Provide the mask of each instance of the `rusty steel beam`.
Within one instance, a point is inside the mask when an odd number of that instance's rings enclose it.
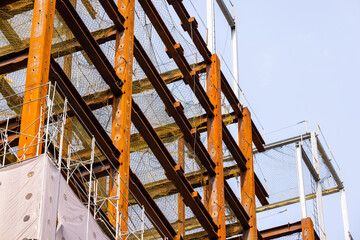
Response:
[[[226,225],[226,236],[229,237],[241,234],[243,231],[242,225],[237,222],[235,223]],[[185,240],[211,240],[205,230],[200,232],[193,233],[184,237]]]
[[[279,238],[285,236],[286,236],[299,232],[301,232],[301,221],[297,221],[299,222],[291,223],[264,230],[261,231],[261,234],[264,239],[267,240]]]
[[[214,105],[213,116],[209,117],[207,123],[207,139],[208,151],[212,160],[215,164],[215,176],[210,176],[208,183],[204,188],[204,198],[208,199],[208,210],[218,228],[218,233],[219,239],[224,240],[226,239],[225,203],[225,195],[223,159],[223,150],[222,121],[221,110],[222,106],[221,101],[221,90],[220,67],[220,61],[215,53],[211,58],[212,62],[207,66],[206,92],[210,101]],[[227,190],[233,192],[230,188]]]
[[[191,76],[191,68],[184,55],[184,51],[181,46],[180,43],[176,43],[169,30],[162,19],[151,0],[139,0],[140,4],[152,23],[153,26],[156,30],[165,45],[168,56],[173,59],[183,74],[185,83],[189,84],[194,93],[207,114],[212,117],[213,113],[214,105],[210,101],[205,91],[201,85],[198,74]]]
[[[203,156],[198,154],[200,147],[203,148],[202,143],[198,141],[192,136],[190,127],[191,126],[184,114],[183,109],[180,103],[176,101],[169,90],[164,82],[163,82],[156,69],[153,65],[143,49],[139,43],[135,39],[135,56],[138,62],[146,74],[149,79],[153,84],[155,89],[163,101],[166,107],[168,112],[175,120],[178,124],[184,135],[184,139],[189,142],[191,146],[195,146],[192,144],[197,144],[199,147],[196,146],[194,150],[197,155],[200,159],[210,175],[214,174],[209,171],[214,171],[214,162],[210,159],[205,159],[201,157]],[[199,153],[204,153],[208,155],[209,153],[205,150]],[[231,189],[228,190],[231,191]]]
[[[301,219],[302,238],[304,240],[314,240],[319,238],[316,238],[316,234],[314,228],[313,223],[310,217],[306,218]]]
[[[171,180],[181,194],[183,198],[186,205],[190,207],[194,214],[202,225],[203,227],[213,239],[217,239],[217,232],[218,228],[205,208],[201,201],[200,196],[192,187],[186,178],[183,170],[175,161],[152,127],[150,123],[145,116],[137,104],[133,102],[132,113],[132,120],[135,126],[141,134],[160,163],[165,170],[165,174],[169,180]]]
[[[34,4],[29,53],[30,61],[28,61],[26,79],[25,84],[24,103],[22,111],[22,120],[20,128],[21,135],[19,137],[19,147],[18,156],[19,160],[24,160],[24,159],[36,156],[38,152],[41,152],[42,146],[36,146],[36,136],[42,136],[39,132],[41,121],[43,121],[45,117],[42,113],[42,109],[46,108],[46,101],[44,97],[47,95],[48,86],[47,85],[49,78],[49,71],[51,48],[55,11],[55,2],[50,0],[36,0]]]
[[[0,8],[5,6],[16,2],[17,1],[19,0],[2,0],[0,3]]]
[[[122,215],[121,227],[121,231],[128,232],[128,205],[129,193],[128,189],[129,181],[130,159],[131,114],[132,90],[133,78],[132,80],[133,68],[133,56],[134,26],[135,0],[118,0],[118,8],[121,14],[127,19],[124,25],[124,31],[121,33],[117,33],[115,49],[115,70],[118,77],[123,79],[123,94],[119,97],[113,97],[112,120],[112,127],[111,136],[114,144],[119,150],[122,153],[119,158],[119,165],[118,169],[119,177],[111,168],[111,174],[114,178],[121,177],[120,186],[116,186],[116,180],[109,182],[109,197],[117,196],[119,187],[121,193],[118,206]],[[116,206],[116,200],[111,200],[115,203],[110,207],[109,205],[109,212],[116,216],[117,209],[113,206]],[[122,239],[126,240],[128,236],[123,236]],[[116,220],[111,224],[116,225]],[[119,19],[118,21],[124,21],[124,19]],[[112,0],[111,3],[115,4]]]
[[[256,212],[255,189],[254,164],[253,159],[252,136],[251,114],[247,108],[244,108],[244,115],[242,119],[238,121],[239,127],[239,146],[242,151],[247,159],[246,166],[246,170],[241,171],[240,175],[241,181],[240,180],[241,188],[241,202],[249,216],[249,228],[244,230],[243,237],[244,235],[244,240],[257,240],[257,231]]]
[[[286,225],[279,226],[272,228],[260,231],[260,233],[262,237],[262,239],[267,240],[275,239],[297,233],[302,231],[301,226],[301,221],[297,221],[299,222],[284,224]],[[232,237],[229,237],[228,240],[241,240],[243,239],[242,236],[236,236]]]
[[[182,236],[185,236],[185,205],[183,201],[180,193],[178,193],[178,222],[177,226],[178,234]],[[178,164],[184,171],[185,174],[185,142],[183,138],[180,138],[178,141]]]
[[[207,47],[207,46],[205,42],[201,36],[199,31],[198,30],[198,24],[194,17],[190,17],[190,16],[187,11],[181,0],[167,0],[167,1],[174,9],[181,21],[181,25],[185,32],[186,31],[191,37],[195,45],[202,56],[207,63],[211,63],[211,53]]]
[[[233,156],[233,158],[241,170],[246,170],[246,161],[247,161],[244,155],[238,146],[235,140],[232,136],[230,132],[227,128],[225,124],[223,123],[222,129],[223,133],[223,140],[232,156]]]
[[[172,116],[184,135],[184,139],[192,146],[195,153],[199,158],[204,166],[206,168],[210,175],[214,175],[215,171],[214,169],[215,165],[206,149],[200,140],[200,134],[193,128],[188,120],[185,115],[181,103],[176,101],[172,94],[164,82],[161,78],[158,72],[143,48],[139,42],[135,38],[135,43],[134,54],[137,61],[149,79],[152,83],[155,89],[166,106],[166,110],[170,116]]]
[[[0,74],[3,74],[13,72],[25,68],[27,63],[28,58],[28,54],[29,48],[24,49],[19,51],[6,54],[0,56]],[[56,58],[68,55],[83,50],[82,46],[77,42],[76,38],[72,38],[52,45],[51,54],[52,52],[52,57]],[[102,44],[112,40],[115,40],[116,32],[113,27],[109,27],[109,28],[96,31],[91,33],[97,42],[98,44]],[[6,47],[0,48],[0,54],[3,48],[8,48],[8,46],[4,46]]]
[[[115,96],[120,96],[122,92],[121,88],[123,84],[122,80],[117,76],[115,71],[111,64],[104,54],[94,38],[72,5],[69,0],[58,0],[56,4],[56,8],[64,20],[71,31],[93,63],[104,80],[110,87]],[[123,31],[125,28],[119,28],[118,31]]]
[[[113,145],[111,140],[107,133],[103,128],[89,107],[82,98],[72,83],[63,71],[58,63],[57,63],[52,57],[50,71],[51,69],[50,80],[57,83],[61,90],[60,92],[62,96],[67,98],[70,104],[72,109],[77,117],[81,120],[80,122],[84,124],[84,128],[87,130],[89,135],[93,135],[99,148],[102,152],[114,166],[118,166],[118,158],[120,154],[119,150]]]
[[[166,46],[168,55],[174,59],[180,70],[184,74],[184,79],[186,82],[186,76],[189,74],[189,70],[185,68],[182,64],[188,65],[186,60],[183,56],[183,51],[179,45],[175,43],[175,41],[171,35],[170,32],[161,18],[160,15],[151,1],[152,0],[140,0],[139,2],[142,6],[165,45]],[[238,149],[237,146],[235,150],[236,143],[232,138],[231,134],[225,134],[224,140],[227,144],[227,146],[239,164],[239,168],[240,167],[244,169],[245,163],[243,156]],[[230,98],[236,101],[236,107],[234,107],[234,111],[239,113],[239,116],[242,116],[242,112],[240,109],[240,105],[237,99],[229,85],[227,80],[221,80],[221,89],[223,89],[222,85],[225,85],[224,89],[226,89],[225,94],[227,96],[231,96]],[[259,134],[256,128],[252,128],[254,142],[260,152],[265,150],[263,147],[263,140],[259,138]],[[262,194],[265,192],[259,191],[259,198],[263,204],[268,204],[266,198],[267,194]],[[201,102],[205,99],[202,99],[201,95],[197,95],[198,100]],[[257,186],[261,186],[261,182],[257,182]],[[198,88],[203,90],[201,85],[199,84]],[[209,110],[205,109],[208,114],[210,114]],[[262,186],[257,189],[262,190]],[[214,115],[212,111],[210,116]],[[223,74],[221,79],[224,79]],[[252,121],[252,125],[255,126],[253,123]],[[209,53],[207,50],[207,54]],[[194,81],[196,82],[196,78]]]
[[[182,0],[167,0],[168,3],[173,7],[179,18],[181,22],[181,25],[188,34],[193,41],[199,52],[203,58],[206,63],[211,63],[211,52],[209,51],[205,42],[197,28],[198,28],[198,24],[194,17],[190,17],[190,16],[183,4]],[[242,117],[242,107],[239,101],[233,91],[231,87],[225,77],[223,73],[221,73],[221,77],[222,81],[221,86],[222,91],[230,104],[234,111],[238,114],[239,118]],[[253,136],[254,136],[253,140],[255,145],[260,152],[266,151],[263,148],[264,141],[253,123]]]
[[[151,197],[141,182],[134,173],[130,169],[130,178],[129,185],[131,193],[135,196],[138,201],[144,206],[146,213],[153,225],[161,236],[170,240],[181,240],[182,236],[176,239],[177,235],[176,231],[174,229],[171,224]]]
[[[224,178],[224,184],[225,188],[224,188],[226,200],[234,214],[237,218],[241,224],[244,229],[248,229],[250,227],[248,222],[250,218],[249,216],[242,205],[241,204],[236,196],[233,191],[232,191],[230,186]]]
[[[269,203],[267,199],[269,197],[268,193],[264,187],[261,183],[261,182],[258,178],[256,174],[254,172],[255,184],[255,192],[256,196],[262,205],[268,205]]]
[[[71,107],[81,121],[81,122],[90,135],[94,136],[97,145],[102,152],[106,157],[106,161],[111,162],[113,166],[117,166],[120,153],[117,148],[113,145],[111,140],[107,133],[103,128],[84,101],[72,83],[67,77],[59,65],[51,58],[51,80],[56,81],[60,89],[60,94],[67,98]],[[164,215],[150,196],[143,185],[137,178],[135,174],[130,169],[130,190],[141,205],[145,206],[145,210],[148,215],[150,220],[158,227],[159,232],[169,239],[174,239],[174,231]]]

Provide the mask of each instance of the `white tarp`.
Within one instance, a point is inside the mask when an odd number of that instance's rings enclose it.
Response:
[[[67,184],[64,178],[61,178],[60,189],[58,219],[58,229],[56,237],[56,240],[69,240],[73,239],[80,240],[107,240],[108,238],[102,231],[94,219],[92,214],[89,214],[89,225],[88,238],[86,238],[88,218],[88,210],[75,194],[72,190]]]
[[[57,191],[58,188],[53,186],[59,183],[59,172],[53,164],[49,161],[45,155],[41,155],[35,158],[11,166],[5,167],[0,169],[0,235],[1,239],[53,239],[55,236],[56,223]]]
[[[91,240],[108,239],[90,214],[89,225],[89,234],[88,238],[86,237],[87,223],[87,209],[77,197],[67,183],[53,163],[46,155],[39,155],[38,157],[9,166],[0,168],[0,239],[18,239],[22,240],[29,239],[49,240],[53,239],[68,240]],[[55,225],[58,221],[58,227]]]

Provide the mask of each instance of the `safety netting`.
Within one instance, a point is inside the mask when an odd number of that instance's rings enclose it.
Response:
[[[113,95],[98,71],[58,12],[56,11],[52,44],[52,55],[62,68],[86,102],[95,106],[93,112],[110,137],[111,132],[113,109],[112,105]],[[133,99],[139,106],[159,136],[174,160],[178,161],[179,155],[184,154],[184,169],[188,179],[196,179],[196,190],[204,200],[203,187],[205,183],[204,168],[194,153],[194,146],[185,145],[184,153],[179,151],[179,143],[182,137],[182,133],[173,118],[169,116],[163,102],[137,61],[134,58],[133,73]],[[185,114],[193,128],[197,128],[201,135],[199,141],[207,147],[206,119],[205,112],[193,92],[192,86],[185,84],[175,62],[165,52],[166,47],[139,3],[136,0],[135,15],[135,35],[151,59],[157,70],[168,84],[167,85],[176,100],[181,102]],[[179,199],[174,186],[166,177],[162,166],[136,128],[131,125],[130,166],[151,194],[162,211],[176,230],[178,221],[178,203]],[[269,195],[268,200],[270,204],[298,198],[298,185],[296,165],[295,144],[293,143],[255,154],[254,159],[256,173]],[[26,50],[29,46],[32,18],[33,1],[21,0],[0,9],[0,56]],[[100,42],[100,47],[113,67],[115,60],[115,41],[116,31],[112,21],[108,17],[98,0],[71,0],[72,3],[94,38]],[[0,92],[2,96],[0,103],[0,120],[4,125],[9,118],[20,123],[26,75],[26,63],[13,71],[0,76]],[[181,43],[187,61],[194,69],[202,69],[199,74],[200,83],[206,90],[206,75],[201,56],[190,37],[181,27],[180,20],[166,0],[152,0],[154,5],[177,43]],[[70,152],[64,147],[64,155],[68,154],[74,161],[85,162],[90,160],[92,151],[96,153],[95,162],[99,162],[105,158],[97,147],[92,149],[92,138],[76,116],[69,116],[65,136],[71,148]],[[235,193],[240,197],[239,182],[239,169],[223,143],[225,176],[229,181]],[[185,207],[186,223],[186,236],[204,231],[189,207]],[[333,189],[337,185],[320,156],[319,171],[323,190]],[[130,195],[129,200],[131,207],[128,216],[137,215],[130,219],[133,226],[141,225],[141,217],[137,216],[143,208]],[[100,191],[96,194],[100,197],[107,197],[109,190],[109,176],[97,179]],[[259,213],[260,225],[274,215],[281,215],[280,224],[289,219],[277,208],[273,212]],[[308,196],[314,193],[314,181],[304,165],[305,192]],[[222,94],[222,114],[226,125],[232,123],[231,110]],[[159,236],[148,218],[145,218],[144,237],[155,238]],[[238,221],[226,205],[227,224],[234,224]],[[60,97],[59,90],[55,88],[57,92],[55,99],[59,114],[65,100]],[[311,144],[310,140],[303,140],[303,148],[312,160]],[[60,147],[58,139],[54,137],[53,143],[56,148]],[[316,215],[315,208],[311,207],[308,214]],[[106,212],[108,202],[100,208]],[[232,129],[235,139],[237,139],[237,131]],[[13,156],[8,162],[17,161]],[[261,205],[257,200],[257,206],[261,209]]]

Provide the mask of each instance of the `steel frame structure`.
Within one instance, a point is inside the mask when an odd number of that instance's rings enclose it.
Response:
[[[134,36],[132,17],[134,5],[127,11],[116,5],[113,0],[98,0],[114,25],[106,36],[98,37],[97,32],[91,33],[77,12],[70,0],[35,0],[34,12],[46,11],[50,13],[50,18],[43,18],[34,15],[34,22],[38,21],[45,29],[39,40],[34,32],[30,38],[30,48],[0,56],[0,74],[12,72],[27,67],[28,73],[26,84],[38,86],[49,81],[58,84],[60,94],[70,103],[71,109],[65,113],[69,116],[73,115],[80,119],[84,128],[94,141],[104,157],[100,163],[91,164],[94,175],[99,177],[109,175],[115,169],[120,171],[119,178],[124,179],[129,189],[143,207],[148,217],[162,238],[181,240],[185,232],[184,226],[179,227],[179,234],[174,228],[158,206],[149,192],[129,166],[130,150],[130,119],[165,171],[166,176],[175,186],[174,191],[179,193],[184,204],[190,208],[210,239],[225,239],[227,228],[225,217],[225,200],[241,225],[236,231],[242,231],[244,239],[269,239],[298,231],[310,232],[309,239],[316,239],[311,220],[303,218],[300,229],[298,223],[277,229],[262,231],[257,231],[255,195],[262,205],[268,205],[268,195],[255,173],[253,167],[253,152],[262,152],[266,150],[265,143],[251,118],[249,110],[241,105],[238,99],[238,92],[233,91],[220,68],[220,61],[207,47],[197,28],[197,22],[187,11],[181,0],[167,0],[178,16],[184,31],[188,33],[197,49],[205,61],[195,66],[189,64],[180,43],[176,42],[151,0],[138,0],[166,47],[166,53],[176,63],[178,70],[165,75],[159,73],[139,41]],[[206,170],[207,180],[211,190],[209,201],[204,203],[194,189],[198,184],[185,175],[183,163],[176,163],[165,145],[140,108],[132,98],[132,70],[127,69],[127,76],[123,78],[125,68],[114,68],[101,49],[99,45],[112,40],[117,42],[115,65],[121,65],[120,55],[128,62],[135,58],[146,75],[149,87],[155,90],[166,107],[167,114],[174,119],[182,137],[182,141],[190,146]],[[109,90],[105,91],[101,99],[93,99],[89,96],[82,97],[67,75],[54,59],[83,49],[103,79],[109,86]],[[190,86],[205,112],[206,119],[195,129],[185,115],[181,102],[176,101],[166,83],[181,80]],[[222,140],[241,171],[241,202],[226,181],[223,165]],[[67,39],[66,50],[51,44],[52,28],[55,7],[75,38]],[[110,102],[114,107],[114,119],[113,126],[114,136],[110,137],[92,112]],[[239,123],[239,146],[235,141],[221,112],[221,93],[223,93],[234,112],[230,114],[230,121]],[[91,174],[87,173],[85,165],[81,174],[74,174],[70,181],[72,188],[88,192],[84,186],[87,180],[91,180]],[[15,117],[6,123],[13,129],[21,129],[29,127],[26,120],[19,121]],[[198,73],[204,73],[207,68],[207,92],[200,83]],[[200,140],[200,133],[208,130],[208,150]],[[318,175],[303,150],[303,156],[314,177]],[[102,217],[108,228],[112,223],[103,212]],[[0,7],[16,2],[17,0],[1,1]],[[19,141],[12,141],[14,145],[26,146],[21,137]],[[235,22],[230,21],[229,13],[227,17],[231,28],[235,31]],[[126,131],[126,136],[117,138],[117,134],[122,131]],[[40,53],[34,52],[34,46],[40,46]],[[66,160],[59,155],[60,162],[66,165]],[[90,198],[81,195],[82,200],[90,202]],[[121,47],[131,46],[126,53]],[[32,31],[37,32],[37,25],[33,24]],[[30,97],[25,96],[24,103],[29,102]],[[336,179],[338,186],[342,186],[341,180]],[[122,207],[122,211],[127,211],[127,205]],[[31,135],[35,137],[36,127]],[[185,220],[185,214],[178,217]],[[253,151],[252,142],[257,147]],[[36,106],[37,113],[41,106]],[[30,109],[25,107],[24,113]],[[13,135],[14,140],[19,136]],[[119,5],[124,3],[120,0]],[[182,204],[179,208],[184,209]],[[35,78],[30,75],[35,74]]]

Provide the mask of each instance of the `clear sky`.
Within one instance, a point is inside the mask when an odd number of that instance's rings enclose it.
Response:
[[[307,119],[309,130],[316,130],[316,123],[320,124],[321,128],[342,171],[347,197],[351,233],[355,239],[360,238],[360,212],[359,173],[360,165],[357,151],[359,142],[360,96],[360,1],[350,0],[320,0],[316,1],[304,0],[300,1],[278,0],[231,0],[236,10],[236,20],[238,31],[240,84],[257,116],[267,132],[288,126]],[[344,238],[340,208],[340,195],[336,195],[324,197],[327,236],[329,240],[336,240]],[[222,54],[231,68],[230,47],[230,31],[216,4],[216,51]],[[196,9],[206,24],[206,0],[191,0]],[[198,19],[200,29],[204,32],[204,25],[188,0],[184,0],[190,13]],[[265,137],[270,141],[291,136],[290,129],[279,132],[274,136]],[[229,7],[230,0],[224,0]]]

